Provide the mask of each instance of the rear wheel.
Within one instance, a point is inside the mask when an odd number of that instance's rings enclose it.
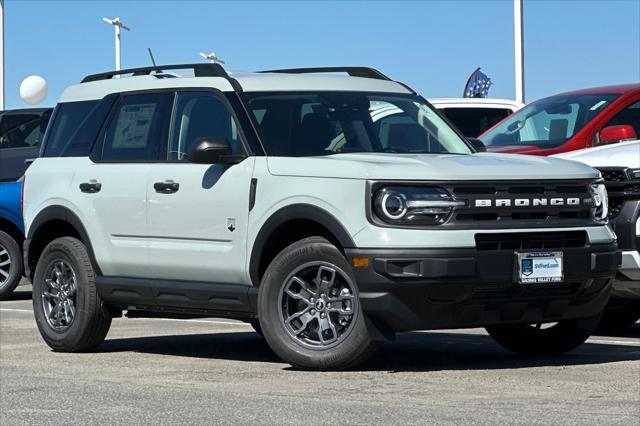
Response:
[[[563,321],[551,324],[521,324],[487,327],[487,331],[495,341],[508,350],[519,354],[540,356],[561,354],[575,349],[587,340],[595,330],[600,319],[600,315],[593,318]]]
[[[357,288],[350,266],[338,249],[324,238],[312,237],[297,242],[284,249],[269,265],[261,283],[258,302],[260,322],[265,337],[270,346],[282,359],[296,367],[323,370],[345,369],[363,362],[375,352],[379,344],[370,337],[360,305]]]
[[[104,340],[110,327],[111,317],[98,296],[95,285],[95,274],[85,247],[79,240],[71,237],[63,237],[55,240],[46,246],[37,264],[34,276],[32,297],[34,314],[39,331],[45,341],[53,350],[63,352],[79,352],[92,350]]]
[[[20,248],[18,244],[11,236],[0,230],[0,300],[4,299],[12,293],[22,278],[23,263]]]

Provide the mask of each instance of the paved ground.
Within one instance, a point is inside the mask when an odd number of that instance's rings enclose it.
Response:
[[[32,316],[29,287],[22,287],[12,300],[0,303],[0,425],[32,423],[143,423],[362,424],[385,423],[407,424],[430,423],[623,424],[640,425],[640,324],[626,336],[596,336],[576,351],[563,357],[539,359],[517,357],[502,351],[482,330],[403,334],[394,342],[386,345],[376,358],[358,371],[335,373],[299,372],[280,362],[248,325],[225,320],[173,320],[115,319],[106,342],[94,354],[60,354],[51,352],[40,339]]]

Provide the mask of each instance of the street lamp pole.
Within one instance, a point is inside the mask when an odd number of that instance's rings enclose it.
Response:
[[[118,71],[121,69],[121,29],[124,29],[130,32],[130,28],[123,24],[119,17],[115,17],[114,19],[103,18],[103,21],[109,24],[114,26],[115,34],[115,70]]]
[[[515,100],[524,104],[525,98],[524,75],[524,44],[523,21],[523,13],[522,4],[523,0],[514,0],[514,33],[515,55]]]

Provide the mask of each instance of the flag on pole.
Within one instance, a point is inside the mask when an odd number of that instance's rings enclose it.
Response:
[[[485,98],[488,96],[489,88],[491,87],[492,83],[491,79],[485,74],[480,71],[480,66],[471,74],[466,84],[463,97],[468,98]]]

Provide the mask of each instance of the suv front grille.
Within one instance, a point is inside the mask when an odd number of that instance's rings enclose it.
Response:
[[[605,182],[609,198],[610,219],[615,219],[622,209],[626,200],[635,199],[640,199],[640,179],[632,179],[628,169],[620,167],[614,168],[599,168]]]
[[[555,182],[544,181],[531,183],[510,182],[481,185],[454,185],[450,189],[457,200],[466,200],[469,205],[455,210],[450,220],[453,226],[520,227],[580,226],[592,223],[592,197],[589,187],[591,181]],[[560,200],[559,204],[551,203]]]
[[[587,236],[585,231],[562,231],[560,232],[518,233],[484,233],[475,235],[476,249],[484,251],[492,250],[497,251],[503,250],[556,249],[576,248],[585,247],[587,242]]]

